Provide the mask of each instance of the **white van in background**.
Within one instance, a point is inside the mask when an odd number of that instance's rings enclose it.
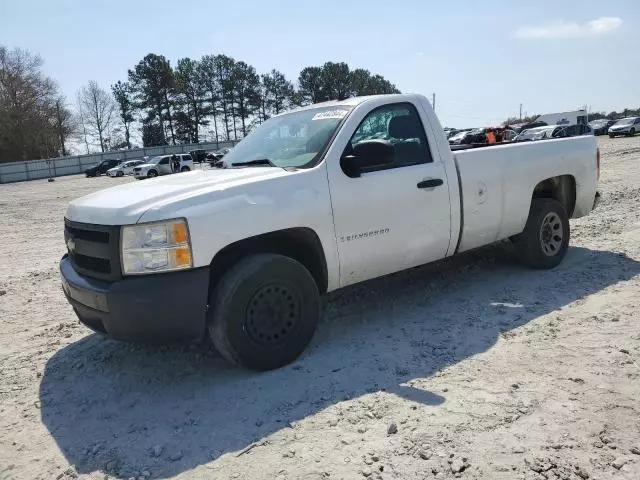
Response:
[[[174,173],[178,173],[173,170],[172,161],[173,155],[163,155],[154,157],[149,160],[145,164],[139,165],[134,168],[134,177],[138,179],[147,178],[153,178],[161,175],[165,175]],[[189,171],[194,169],[194,164],[191,155],[187,154],[175,154],[180,163],[179,172],[184,172]]]
[[[583,109],[574,111],[553,113],[541,115],[536,118],[535,122],[543,122],[549,125],[564,125],[587,124],[588,113]]]

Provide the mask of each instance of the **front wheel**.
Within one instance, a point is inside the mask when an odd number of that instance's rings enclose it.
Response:
[[[118,171],[116,174],[117,177],[121,177],[125,175],[124,174],[122,171]]]
[[[311,274],[302,264],[291,258],[274,254],[255,254],[245,258],[232,267],[224,276],[211,294],[208,321],[209,334],[216,348],[229,361],[253,370],[266,371],[287,365],[298,357],[311,341],[320,317],[320,298],[318,288]]]
[[[523,262],[532,268],[543,269],[553,268],[560,264],[567,252],[570,236],[570,228],[568,215],[563,205],[553,199],[545,198],[533,199],[525,228],[522,233],[513,239],[514,246]]]
[[[609,134],[610,139],[611,138],[615,138],[615,135],[611,134]]]
[[[629,136],[634,136],[636,132],[635,129],[636,128],[631,128],[630,133],[629,131]]]
[[[156,170],[151,170],[147,173],[147,177],[152,178],[159,176]]]

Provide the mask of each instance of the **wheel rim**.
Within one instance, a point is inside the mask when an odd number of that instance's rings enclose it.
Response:
[[[287,285],[279,284],[268,284],[257,290],[249,302],[246,314],[245,329],[250,338],[260,345],[271,346],[283,343],[289,336],[299,322],[301,315],[301,303],[299,297],[295,291]]]
[[[562,247],[563,237],[563,227],[562,222],[558,214],[554,212],[550,212],[543,218],[540,234],[540,241],[542,249],[545,255],[552,256],[558,254]]]
[[[157,174],[153,171],[152,171],[148,173],[148,176],[151,177],[155,177],[156,175]]]

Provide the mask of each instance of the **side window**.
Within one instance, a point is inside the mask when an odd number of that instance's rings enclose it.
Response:
[[[634,123],[636,124],[640,124],[640,118],[637,118]]]
[[[366,166],[361,169],[363,173],[380,170],[429,163],[433,161],[429,148],[423,125],[414,106],[407,103],[388,105],[377,109],[368,114],[356,130],[347,148],[352,151],[358,145],[371,140],[384,140],[393,147],[393,157],[391,163],[386,165]]]
[[[169,164],[169,158],[164,158],[158,163],[161,165],[165,165]]]
[[[182,155],[182,160],[185,161],[191,161],[192,159],[191,155]]]

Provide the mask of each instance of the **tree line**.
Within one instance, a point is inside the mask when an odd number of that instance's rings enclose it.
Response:
[[[302,69],[295,84],[276,68],[260,75],[252,65],[225,55],[205,55],[199,59],[181,58],[173,65],[165,56],[150,53],[127,71],[127,77],[106,88],[91,80],[77,92],[75,100],[70,103],[59,91],[54,81],[41,73],[42,59],[24,50],[0,48],[0,162],[53,157],[68,154],[68,144],[78,145],[88,152],[92,150],[106,151],[132,148],[136,142],[149,146],[185,143],[199,143],[205,134],[209,141],[237,140],[270,117],[293,107],[335,99],[340,100],[359,95],[399,93],[398,89],[384,77],[360,68],[352,69],[344,62],[331,62]]]

